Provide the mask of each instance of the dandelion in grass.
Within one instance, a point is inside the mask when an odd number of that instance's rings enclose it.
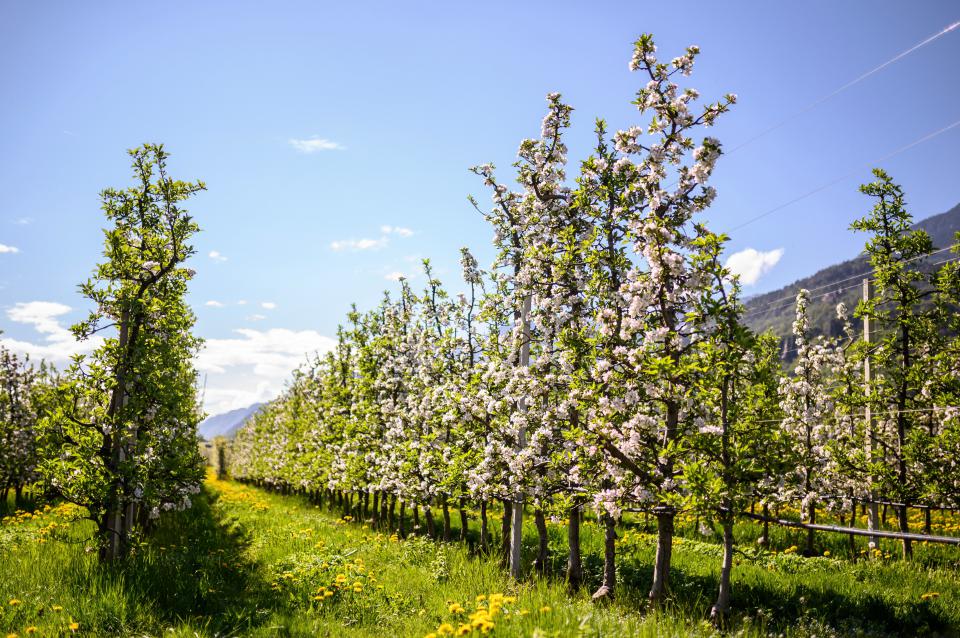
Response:
[[[75,622],[71,622],[69,625],[69,628],[71,632],[75,632],[79,630],[79,623]]]
[[[437,633],[439,636],[450,635],[454,633],[454,628],[451,624],[447,623],[443,623],[438,626],[436,634]]]
[[[938,598],[940,596],[939,592],[927,592],[923,594],[922,594],[920,598],[925,601]]]

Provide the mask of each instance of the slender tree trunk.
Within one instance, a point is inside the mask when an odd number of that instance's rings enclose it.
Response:
[[[932,533],[932,512],[931,508],[926,508],[924,511],[924,533],[928,534],[928,535]]]
[[[568,587],[572,590],[578,590],[582,584],[583,576],[580,541],[580,506],[575,506],[570,511],[567,532],[568,530],[568,546],[569,550],[568,557],[566,576]]]
[[[469,525],[468,524],[468,515],[466,509],[466,504],[465,500],[462,496],[459,500],[460,527],[460,541],[466,542],[468,538]]]
[[[807,533],[806,547],[805,554],[808,556],[815,556],[815,530],[808,528]],[[811,502],[808,507],[808,519],[810,524],[816,524],[816,502]]]
[[[908,509],[906,503],[905,503],[897,508],[897,513],[900,533],[909,533]],[[902,552],[904,561],[912,558],[912,541],[908,538],[902,538]]]
[[[732,520],[727,520],[722,523],[723,533],[723,552],[718,597],[711,611],[711,621],[718,626],[723,626],[729,608],[730,598],[730,579],[733,562],[734,541]]]
[[[372,515],[372,527],[376,528],[379,524],[380,520],[380,494],[379,490],[374,492],[373,500]]]
[[[675,513],[671,511],[657,513],[657,544],[655,558],[653,580],[648,597],[650,604],[656,607],[662,601],[669,587],[669,575],[672,553],[672,544],[674,532],[674,523]]]
[[[545,520],[545,516],[541,508],[535,509],[535,523],[538,535],[538,553],[534,563],[534,568],[536,572],[542,575],[547,573],[548,569],[548,534]]]
[[[396,509],[397,495],[391,495],[389,501],[389,506],[387,519],[388,523],[388,527],[391,532],[395,531]]]
[[[426,520],[427,533],[430,538],[436,538],[435,521],[433,515],[432,510],[429,504],[424,506],[424,516]]]
[[[855,562],[857,558],[856,553],[856,539],[854,535],[850,533],[849,538],[849,547],[851,558],[851,560]],[[857,506],[856,501],[852,501],[851,512],[851,527],[856,527],[857,521]]]
[[[399,533],[400,537],[404,537],[405,529],[405,516],[406,502],[401,499],[399,509]]]
[[[605,514],[602,517],[605,528],[604,555],[604,565],[602,581],[600,588],[592,595],[592,600],[596,602],[608,601],[613,599],[615,590],[616,580],[616,523],[612,516]]]
[[[480,514],[481,521],[480,534],[480,546],[483,552],[489,551],[489,541],[488,534],[489,536],[487,510],[487,501],[482,499]]]
[[[415,503],[412,509],[413,526],[413,530],[414,534],[419,535],[420,531],[420,526],[419,505]]]
[[[769,547],[769,521],[767,520],[770,516],[769,506],[765,503],[762,508],[762,514],[764,518],[763,525],[763,529],[761,539],[761,545],[765,547]]]
[[[441,500],[443,520],[443,535],[442,539],[445,543],[450,540],[451,533],[450,516],[449,507],[446,496],[443,496]]]
[[[502,504],[504,509],[501,524],[502,557],[504,566],[509,566],[510,556],[511,539],[512,509],[512,503],[505,499]]]

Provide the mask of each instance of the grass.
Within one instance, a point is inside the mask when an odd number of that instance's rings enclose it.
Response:
[[[718,636],[705,620],[716,591],[720,550],[716,543],[699,535],[697,521],[687,521],[675,548],[671,598],[659,612],[643,614],[640,607],[652,572],[653,536],[644,530],[642,518],[620,532],[617,598],[612,604],[592,605],[588,593],[600,581],[602,532],[588,520],[582,532],[588,587],[571,595],[559,579],[531,577],[520,583],[511,582],[494,557],[475,554],[464,544],[435,542],[421,537],[400,538],[342,518],[297,496],[282,496],[233,482],[210,480],[190,511],[167,516],[154,534],[138,543],[130,559],[115,567],[100,567],[90,542],[92,527],[74,506],[34,503],[32,512],[7,516],[0,525],[0,635],[26,636],[425,636],[468,626],[472,635],[531,636]],[[733,573],[735,613],[727,634],[741,636],[960,635],[960,577],[957,572],[960,550],[917,546],[917,560],[909,564],[895,559],[896,544],[884,545],[879,559],[853,562],[841,557],[848,551],[846,537],[818,536],[818,548],[832,555],[805,559],[786,549],[802,543],[798,532],[771,529],[773,553],[751,549],[760,527],[744,523],[737,530],[746,541]],[[566,529],[558,523],[548,526],[555,574],[563,570]],[[525,537],[527,559],[532,559],[536,538],[531,526]],[[955,524],[951,519],[937,522],[942,527]]]

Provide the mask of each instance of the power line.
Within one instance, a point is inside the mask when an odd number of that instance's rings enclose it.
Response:
[[[916,44],[890,59],[864,73],[830,93],[812,102],[798,111],[741,143],[725,154],[731,154],[774,131],[780,128],[794,119],[806,113],[839,94],[873,75],[917,50],[954,30],[960,26],[960,21],[955,21],[937,33]]]
[[[960,125],[960,119],[938,130],[928,134],[871,162],[865,164],[828,182],[790,200],[766,211],[731,228],[730,231],[738,230],[761,219],[826,189],[860,172],[863,166],[875,166],[882,162],[936,137]]]
[[[825,284],[812,288],[806,289],[808,293],[817,291],[826,288],[857,279],[862,279],[876,272],[875,267],[860,274]],[[744,314],[749,315],[761,312],[774,305],[786,301],[795,301],[797,292],[765,303],[760,306],[748,309]],[[960,247],[960,244],[953,244],[953,245],[907,259],[899,262],[903,264],[908,263]],[[858,283],[847,287],[828,291],[811,299],[816,299],[834,293],[843,291],[859,285]],[[940,265],[954,261],[959,258],[954,257],[949,259],[937,262],[930,265],[935,266]]]

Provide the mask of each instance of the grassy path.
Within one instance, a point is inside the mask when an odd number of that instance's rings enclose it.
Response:
[[[463,545],[438,543],[421,538],[399,539],[344,520],[297,497],[281,496],[231,482],[210,481],[192,510],[170,517],[119,569],[100,568],[89,545],[91,524],[77,520],[78,510],[70,506],[51,507],[5,519],[0,527],[0,637],[89,635],[150,636],[422,636],[447,634],[517,636],[717,636],[704,620],[715,590],[719,547],[681,538],[676,548],[672,601],[663,611],[645,616],[638,612],[652,557],[651,537],[635,531],[624,532],[619,540],[621,589],[616,604],[600,607],[591,604],[586,590],[569,596],[562,582],[532,579],[519,585],[511,583],[495,559],[471,556]],[[735,636],[957,635],[960,627],[960,580],[955,571],[890,561],[850,562],[826,557],[809,559],[783,553],[744,557],[734,571],[734,607],[755,610],[736,619]],[[584,529],[587,575],[592,584],[599,577],[600,532],[589,522]],[[550,526],[557,568],[561,563],[563,527]]]

